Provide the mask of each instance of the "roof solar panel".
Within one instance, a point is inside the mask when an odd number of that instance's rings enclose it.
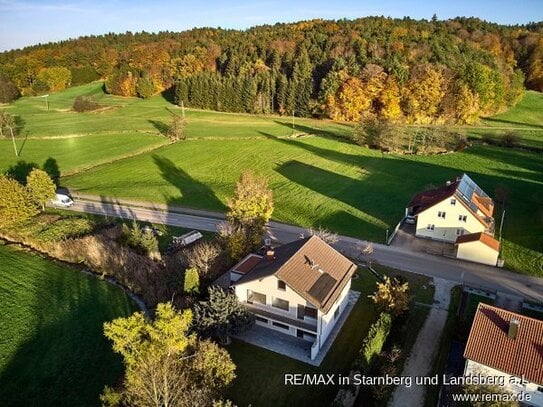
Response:
[[[459,192],[460,197],[468,204],[473,211],[477,212],[477,205],[473,201],[473,196],[474,192],[477,196],[484,197],[489,197],[467,174],[463,174],[463,175],[457,188],[457,192]]]

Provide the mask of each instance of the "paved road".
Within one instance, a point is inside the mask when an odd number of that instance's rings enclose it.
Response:
[[[543,279],[514,273],[498,268],[417,252],[413,252],[403,248],[373,243],[374,251],[372,258],[383,265],[399,269],[489,290],[511,294],[535,301],[543,302]],[[75,203],[71,210],[109,216],[146,221],[208,231],[215,231],[218,224],[225,217],[221,213],[157,204],[115,199],[90,195],[74,194],[76,198]],[[301,233],[308,235],[308,229],[271,221],[268,227],[268,235],[276,241],[284,243],[298,239]],[[357,247],[366,242],[355,238],[340,235],[336,247],[352,257],[357,256]]]

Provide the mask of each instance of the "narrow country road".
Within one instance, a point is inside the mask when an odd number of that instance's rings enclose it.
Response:
[[[488,290],[522,297],[532,301],[543,302],[543,279],[515,273],[494,267],[442,257],[395,247],[374,243],[374,251],[372,258],[381,264],[390,267]],[[217,226],[224,218],[224,214],[216,212],[184,208],[167,205],[88,195],[74,193],[75,203],[69,210],[156,223],[214,232]],[[298,239],[302,233],[307,236],[308,229],[271,221],[267,227],[269,237],[276,241],[285,243]],[[359,245],[366,243],[362,240],[345,236],[339,236],[339,242],[334,246],[350,256],[356,257]]]

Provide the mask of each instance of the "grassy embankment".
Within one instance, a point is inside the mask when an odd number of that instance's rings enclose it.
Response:
[[[99,406],[99,396],[105,385],[114,385],[123,374],[121,359],[111,351],[111,345],[103,335],[103,323],[120,316],[126,316],[136,309],[122,290],[96,278],[9,246],[0,246],[0,301],[3,309],[0,321],[0,398],[5,406],[17,405],[70,406]]]

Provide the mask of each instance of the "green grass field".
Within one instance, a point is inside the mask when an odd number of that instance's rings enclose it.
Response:
[[[416,192],[466,172],[485,190],[492,196],[498,186],[509,190],[509,198],[504,225],[504,250],[507,266],[517,270],[543,275],[540,250],[543,246],[543,208],[541,204],[543,191],[543,157],[529,152],[486,146],[476,146],[460,153],[429,156],[388,156],[368,149],[322,137],[310,137],[299,139],[271,139],[261,141],[233,140],[226,142],[211,140],[188,141],[66,178],[67,184],[83,192],[133,198],[224,211],[227,197],[231,195],[237,178],[244,169],[251,169],[268,177],[274,193],[275,207],[274,218],[285,222],[308,226],[324,226],[339,233],[384,242],[386,228],[391,229],[402,217],[405,206]]]
[[[89,276],[9,246],[0,246],[0,302],[3,308],[0,320],[0,398],[3,406],[39,405],[44,406],[96,406],[100,404],[98,397],[105,385],[112,385],[122,376],[123,370],[121,359],[111,351],[111,345],[103,335],[103,322],[130,314],[133,310],[133,305],[121,290],[93,276]]]
[[[431,185],[437,186],[465,171],[492,196],[499,187],[509,191],[504,228],[503,251],[507,267],[527,273],[543,275],[542,249],[543,245],[543,157],[539,153],[477,144],[460,153],[429,156],[393,156],[353,145],[345,141],[353,126],[327,121],[295,119],[295,135],[311,135],[292,139],[291,119],[274,116],[267,117],[193,110],[187,109],[187,140],[173,145],[165,145],[149,152],[142,152],[166,141],[161,135],[172,113],[181,111],[161,95],[145,100],[104,95],[99,82],[75,88],[50,96],[50,111],[46,111],[43,98],[23,98],[4,108],[21,116],[24,128],[30,135],[22,150],[21,159],[41,164],[48,157],[56,158],[64,177],[63,184],[86,192],[224,211],[226,199],[232,194],[235,182],[243,170],[250,169],[269,177],[275,200],[274,219],[305,226],[324,226],[337,232],[383,242],[386,229],[392,229],[402,216],[406,204],[414,194]],[[483,121],[489,131],[499,131],[495,125],[507,120],[510,126],[520,127],[534,136],[533,143],[543,143],[543,136],[538,128],[542,124],[543,98],[539,93],[527,92],[522,101],[509,112]],[[103,112],[78,114],[68,111],[76,94],[95,94],[98,101],[113,107]],[[0,155],[0,170],[16,162],[7,139]],[[34,139],[62,134],[66,139]],[[468,130],[471,136],[481,128]],[[502,210],[498,205],[496,213],[498,218]],[[83,138],[69,136],[83,133]]]

